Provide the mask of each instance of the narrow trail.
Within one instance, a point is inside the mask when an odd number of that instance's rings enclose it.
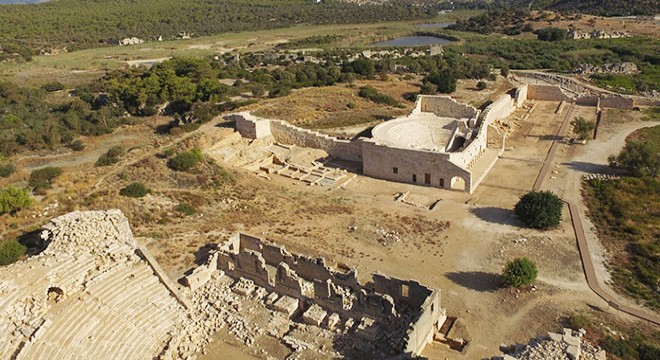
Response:
[[[568,205],[570,213],[572,225],[576,239],[578,249],[587,283],[592,291],[601,298],[607,302],[610,307],[654,324],[660,325],[660,316],[644,311],[639,307],[628,306],[607,291],[599,284],[581,217],[578,202],[582,205],[579,192],[579,187],[573,187],[564,196],[563,201]],[[564,134],[569,122],[570,117],[575,107],[575,103],[572,103],[565,116],[561,126],[544,162],[532,190],[539,191],[547,175],[548,170],[553,161],[557,149],[559,145],[559,140]],[[658,124],[657,121],[645,124],[641,124],[618,134],[615,138],[608,142],[610,149],[619,149],[623,147],[626,137],[634,131],[641,128],[653,126]],[[569,179],[569,181],[580,181],[580,179]]]

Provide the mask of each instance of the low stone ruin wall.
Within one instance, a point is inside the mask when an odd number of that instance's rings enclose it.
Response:
[[[535,85],[529,84],[527,98],[532,100],[547,101],[572,101],[572,99],[562,92],[558,86],[550,85]]]
[[[458,119],[470,119],[478,116],[478,110],[472,106],[460,103],[448,96],[420,96],[419,105],[422,112],[431,112],[440,117],[450,117]]]
[[[190,286],[203,286],[203,280],[211,277],[210,272],[219,270],[236,279],[249,279],[257,285],[269,290],[307,304],[312,304],[311,308],[320,306],[322,311],[328,311],[347,318],[360,319],[371,318],[374,322],[370,327],[362,330],[374,340],[386,335],[401,353],[414,356],[419,355],[426,344],[432,341],[434,335],[445,321],[446,315],[440,304],[440,290],[429,288],[413,280],[400,280],[377,274],[373,275],[372,282],[361,284],[357,279],[357,271],[349,269],[333,269],[326,265],[323,258],[313,258],[289,253],[286,249],[256,237],[239,233],[220,246],[219,250],[211,256],[209,262],[193,272],[183,281]],[[399,339],[391,339],[394,334],[398,334]],[[293,314],[296,309],[289,309]]]
[[[330,155],[346,160],[360,162],[362,159],[361,145],[359,141],[355,141],[341,140],[331,136],[314,131],[297,127],[285,121],[277,121],[273,120],[270,125],[272,135],[275,140],[281,143],[295,145],[303,147],[314,148],[323,150]]]
[[[600,102],[599,104],[600,108],[607,108],[628,109],[632,109],[634,106],[634,99],[621,96],[606,96],[600,98]]]
[[[323,150],[332,156],[346,160],[359,162],[362,161],[361,141],[351,141],[338,139],[334,137],[311,130],[297,127],[283,120],[275,120],[259,118],[247,112],[226,115],[225,119],[235,121],[237,130],[244,138],[257,139],[272,136],[274,140],[280,143]]]

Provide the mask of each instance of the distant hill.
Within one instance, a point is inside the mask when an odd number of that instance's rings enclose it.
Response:
[[[497,0],[493,3],[518,7],[530,7],[533,9],[544,9],[558,11],[565,13],[576,13],[574,12],[604,16],[652,15],[660,14],[660,1],[656,0],[562,0],[558,1],[546,0],[539,0],[535,1],[529,0],[515,0],[509,1],[501,0]]]
[[[18,54],[26,58],[44,49],[65,47],[70,50],[100,46],[128,37],[151,39],[161,36],[165,39],[173,39],[182,31],[199,36],[231,32],[271,29],[303,24],[338,24],[427,19],[435,15],[435,11],[430,8],[394,3],[383,6],[340,3],[332,1],[317,3],[309,0],[106,0],[57,0],[37,4],[25,5],[0,5],[0,61]]]
[[[569,12],[573,11],[604,16],[617,16],[640,15],[654,15],[660,13],[660,1],[656,0],[567,0],[562,0],[554,3],[546,8],[565,12]]]

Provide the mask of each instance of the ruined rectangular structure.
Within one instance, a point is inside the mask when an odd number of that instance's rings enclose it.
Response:
[[[407,116],[387,121],[372,128],[373,138],[360,138],[353,141],[343,140],[311,130],[299,128],[285,121],[259,118],[247,112],[228,115],[227,119],[235,121],[237,130],[243,137],[255,139],[271,136],[278,143],[321,149],[333,157],[361,163],[363,172],[367,176],[388,180],[441,188],[462,190],[472,193],[494,164],[498,156],[503,150],[504,140],[495,127],[495,122],[506,118],[527,100],[528,86],[524,85],[505,94],[481,111],[469,105],[460,103],[447,96],[419,96],[412,112]],[[495,140],[502,138],[500,147],[489,147],[489,139]]]
[[[375,273],[369,283],[362,284],[358,281],[356,271],[348,269],[333,269],[326,265],[324,259],[292,254],[282,247],[253,236],[238,233],[220,247],[204,267],[223,271],[227,275],[240,281],[251,280],[256,285],[278,294],[281,302],[291,303],[296,309],[285,309],[293,317],[302,317],[301,322],[320,324],[332,328],[341,320],[346,328],[355,324],[355,335],[367,342],[373,351],[377,350],[386,358],[418,356],[439,330],[446,319],[445,311],[441,306],[440,290],[427,287],[413,280],[395,279]]]

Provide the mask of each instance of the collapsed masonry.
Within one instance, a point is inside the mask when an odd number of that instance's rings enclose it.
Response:
[[[469,105],[459,103],[447,96],[419,96],[411,113],[407,116],[387,121],[372,128],[373,138],[362,137],[354,141],[342,140],[310,130],[299,128],[285,121],[259,118],[248,112],[227,115],[226,119],[235,121],[237,130],[245,138],[256,139],[272,137],[278,143],[324,150],[331,157],[361,164],[364,175],[387,180],[450,189],[461,190],[472,193],[494,165],[498,157],[504,150],[505,139],[496,126],[496,122],[504,120],[523,105],[527,98],[527,85],[523,85],[505,94],[481,111]]]
[[[290,254],[284,248],[246,234],[236,234],[211,255],[207,264],[199,267],[182,280],[193,291],[204,286],[211,280],[226,275],[236,280],[233,291],[246,296],[252,295],[256,288],[270,292],[265,301],[272,309],[305,324],[333,329],[341,327],[346,331],[337,334],[349,339],[353,338],[350,357],[342,350],[344,356],[352,358],[402,358],[419,355],[427,344],[431,342],[444,323],[447,317],[440,303],[440,290],[426,287],[413,280],[400,280],[377,274],[373,275],[372,281],[363,285],[358,282],[356,270],[342,269],[332,269],[326,265],[323,259]]]
[[[505,354],[503,356],[493,357],[492,360],[543,360],[547,359],[566,360],[606,360],[606,354],[604,350],[594,347],[586,341],[582,339],[586,332],[582,329],[575,331],[565,327],[561,333],[548,332],[548,336],[542,336],[532,339],[526,344],[518,344],[510,346],[501,346],[500,350]]]
[[[153,359],[177,336],[180,325],[189,321],[186,311],[190,304],[179,295],[174,285],[169,282],[148,252],[135,242],[127,220],[119,210],[104,211],[73,212],[51,220],[40,234],[47,247],[39,254],[0,269],[0,358],[31,359],[66,359],[73,358],[118,359]]]
[[[408,357],[419,353],[444,323],[445,313],[440,307],[440,292],[423,286],[414,281],[401,281],[378,275],[367,285],[358,284],[355,271],[328,269],[322,260],[291,255],[284,249],[246,235],[236,235],[204,264],[184,279],[188,287],[180,292],[145,248],[139,245],[133,236],[128,221],[119,210],[74,212],[52,219],[38,234],[46,246],[41,253],[0,269],[0,358],[17,359],[195,359],[219,330],[225,328],[237,341],[249,346],[267,336],[293,349],[292,358],[314,358],[318,359],[355,358],[376,359]],[[267,356],[261,347],[256,355]]]

